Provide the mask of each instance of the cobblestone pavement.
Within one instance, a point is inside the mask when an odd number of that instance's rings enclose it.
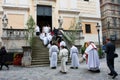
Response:
[[[3,70],[0,71],[0,80],[113,80],[112,78],[113,77],[111,77],[107,75],[109,72],[109,70],[107,66],[106,65],[106,59],[104,58],[102,59],[100,59],[101,65],[100,70],[102,71],[99,73],[94,73],[90,72],[87,70],[87,66],[85,62],[81,63],[80,67],[78,68],[80,69],[70,69],[70,67],[69,69],[70,65],[66,66],[68,67],[68,72],[67,74],[62,74],[59,72],[60,68],[60,66],[57,67],[57,69],[51,69],[48,67],[34,67],[34,66],[29,68],[21,67],[12,66],[11,64],[10,69],[11,70],[6,70],[5,66],[3,69]],[[118,59],[117,57],[115,60],[115,69],[118,73],[118,75],[114,80],[119,80],[120,80],[120,55]],[[120,49],[119,47],[116,51],[116,52],[120,53]]]

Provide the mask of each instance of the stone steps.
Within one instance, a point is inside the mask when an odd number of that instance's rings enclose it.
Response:
[[[49,55],[48,50],[49,52],[48,48],[45,47],[42,42],[39,38],[40,37],[34,37],[34,38],[33,42],[34,40],[33,44],[34,43],[32,47],[32,60],[31,64],[34,65],[49,65]]]
[[[42,66],[40,65],[45,66],[49,66],[50,65],[49,56],[49,49],[44,46],[41,40],[39,40],[39,37],[35,37],[34,39],[34,43],[32,47],[32,60],[31,64],[34,65],[39,65]],[[60,64],[60,60],[58,58],[58,64]],[[70,60],[69,58],[69,62],[70,64]]]

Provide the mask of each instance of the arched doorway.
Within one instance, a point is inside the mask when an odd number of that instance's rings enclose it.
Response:
[[[37,24],[40,28],[41,32],[42,31],[42,27],[48,25],[49,24],[51,28],[52,31],[52,7],[50,6],[41,5],[37,5]]]

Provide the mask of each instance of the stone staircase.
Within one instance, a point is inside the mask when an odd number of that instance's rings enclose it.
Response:
[[[34,40],[32,48],[32,53],[31,57],[32,55],[32,60],[31,64],[34,65],[42,65],[40,66],[44,65],[42,66],[48,66],[50,62],[49,61],[49,51],[48,53],[49,49],[44,46],[42,42],[39,38],[40,37],[34,37],[33,42]]]
[[[31,65],[42,66],[49,66],[50,65],[49,56],[49,49],[43,45],[42,41],[38,38],[40,37],[34,37],[32,49],[32,53],[31,57],[32,55],[32,60]],[[60,60],[58,58],[58,64],[60,64]],[[69,58],[68,63],[70,63],[70,59]]]

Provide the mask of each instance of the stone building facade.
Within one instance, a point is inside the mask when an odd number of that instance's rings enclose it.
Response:
[[[39,25],[41,29],[42,27],[43,26],[49,24],[52,30],[54,27],[59,28],[59,24],[58,22],[59,18],[61,18],[63,22],[62,24],[62,28],[65,30],[69,30],[69,29],[72,24],[74,24],[76,17],[81,24],[80,29],[84,30],[83,31],[82,36],[84,36],[84,38],[81,42],[81,44],[82,46],[84,42],[89,41],[94,41],[97,45],[98,43],[98,35],[96,27],[97,23],[101,24],[100,25],[100,40],[102,45],[102,31],[101,19],[100,8],[100,4],[99,0],[0,0],[0,37],[2,37],[2,39],[0,39],[0,41],[2,44],[7,46],[7,49],[14,48],[18,48],[18,50],[20,46],[24,45],[25,41],[21,39],[17,40],[22,42],[20,43],[16,42],[12,39],[11,41],[6,38],[4,38],[3,34],[4,34],[3,30],[10,29],[19,30],[24,29],[27,27],[26,24],[28,17],[30,14],[34,18],[36,25]],[[8,22],[6,27],[2,25],[3,21],[3,17],[6,15]],[[3,37],[6,42],[3,43]]]
[[[103,40],[105,40],[105,38],[111,38],[112,40],[117,42],[117,45],[119,41],[120,43],[120,0],[100,0],[101,15],[102,19],[101,17],[102,23],[103,29],[102,27],[103,34]]]

